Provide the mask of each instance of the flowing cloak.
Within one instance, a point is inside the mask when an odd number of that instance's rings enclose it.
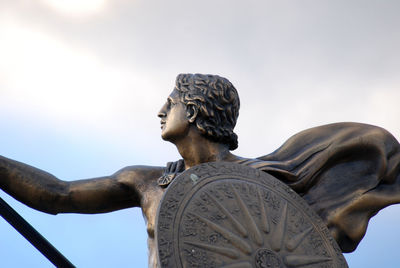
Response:
[[[264,171],[283,181],[304,198],[323,220],[338,243],[343,252],[351,252],[356,248],[366,231],[369,219],[386,206],[400,202],[400,146],[396,139],[384,129],[374,126],[356,123],[337,123],[317,127],[305,130],[289,138],[282,146],[272,153],[255,159],[244,159],[241,163]]]

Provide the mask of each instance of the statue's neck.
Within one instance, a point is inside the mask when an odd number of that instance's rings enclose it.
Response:
[[[197,132],[190,132],[185,138],[175,143],[180,154],[184,160],[185,164],[185,169],[189,169],[189,168],[199,164],[208,162],[227,161],[232,161],[237,157],[230,153],[228,145],[220,143],[214,142],[206,138]]]

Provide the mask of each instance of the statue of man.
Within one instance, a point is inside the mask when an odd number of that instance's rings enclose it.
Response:
[[[175,144],[183,160],[168,164],[167,167],[141,166],[128,166],[109,176],[75,181],[63,181],[46,172],[22,163],[0,156],[0,188],[18,200],[33,208],[50,214],[65,213],[103,213],[131,207],[141,207],[147,223],[149,254],[149,267],[157,267],[157,259],[154,232],[157,208],[162,196],[168,185],[178,173],[201,163],[219,161],[236,162],[266,171],[288,184],[310,204],[322,218],[341,247],[343,251],[353,251],[364,234],[369,218],[376,214],[378,210],[388,205],[400,202],[399,186],[400,151],[398,142],[386,131],[377,127],[353,123],[334,124],[315,128],[297,134],[272,154],[256,159],[243,158],[230,153],[238,147],[237,136],[233,131],[239,112],[240,103],[237,91],[227,79],[214,75],[188,74],[179,74],[176,80],[176,85],[158,114],[161,119],[162,138]],[[361,224],[350,224],[348,220],[357,214],[356,222]],[[369,192],[363,196],[360,191]],[[337,186],[344,181],[346,185]]]

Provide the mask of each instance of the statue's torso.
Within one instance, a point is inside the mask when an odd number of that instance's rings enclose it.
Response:
[[[145,218],[148,236],[148,240],[149,268],[157,267],[157,253],[155,236],[155,232],[157,212],[158,206],[166,188],[161,188],[156,182],[158,178],[154,178],[151,186],[143,195],[142,202],[141,207],[142,205],[142,211]]]

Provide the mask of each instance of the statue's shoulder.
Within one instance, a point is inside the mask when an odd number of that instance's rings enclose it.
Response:
[[[276,163],[276,161],[269,161],[256,158],[248,158],[238,157],[238,159],[232,162],[239,164],[262,170],[263,168],[268,167]]]
[[[137,185],[141,185],[148,184],[157,180],[165,171],[165,167],[157,166],[134,165],[132,166],[128,166],[121,169],[114,174],[115,178],[120,182],[130,185],[132,184]]]

